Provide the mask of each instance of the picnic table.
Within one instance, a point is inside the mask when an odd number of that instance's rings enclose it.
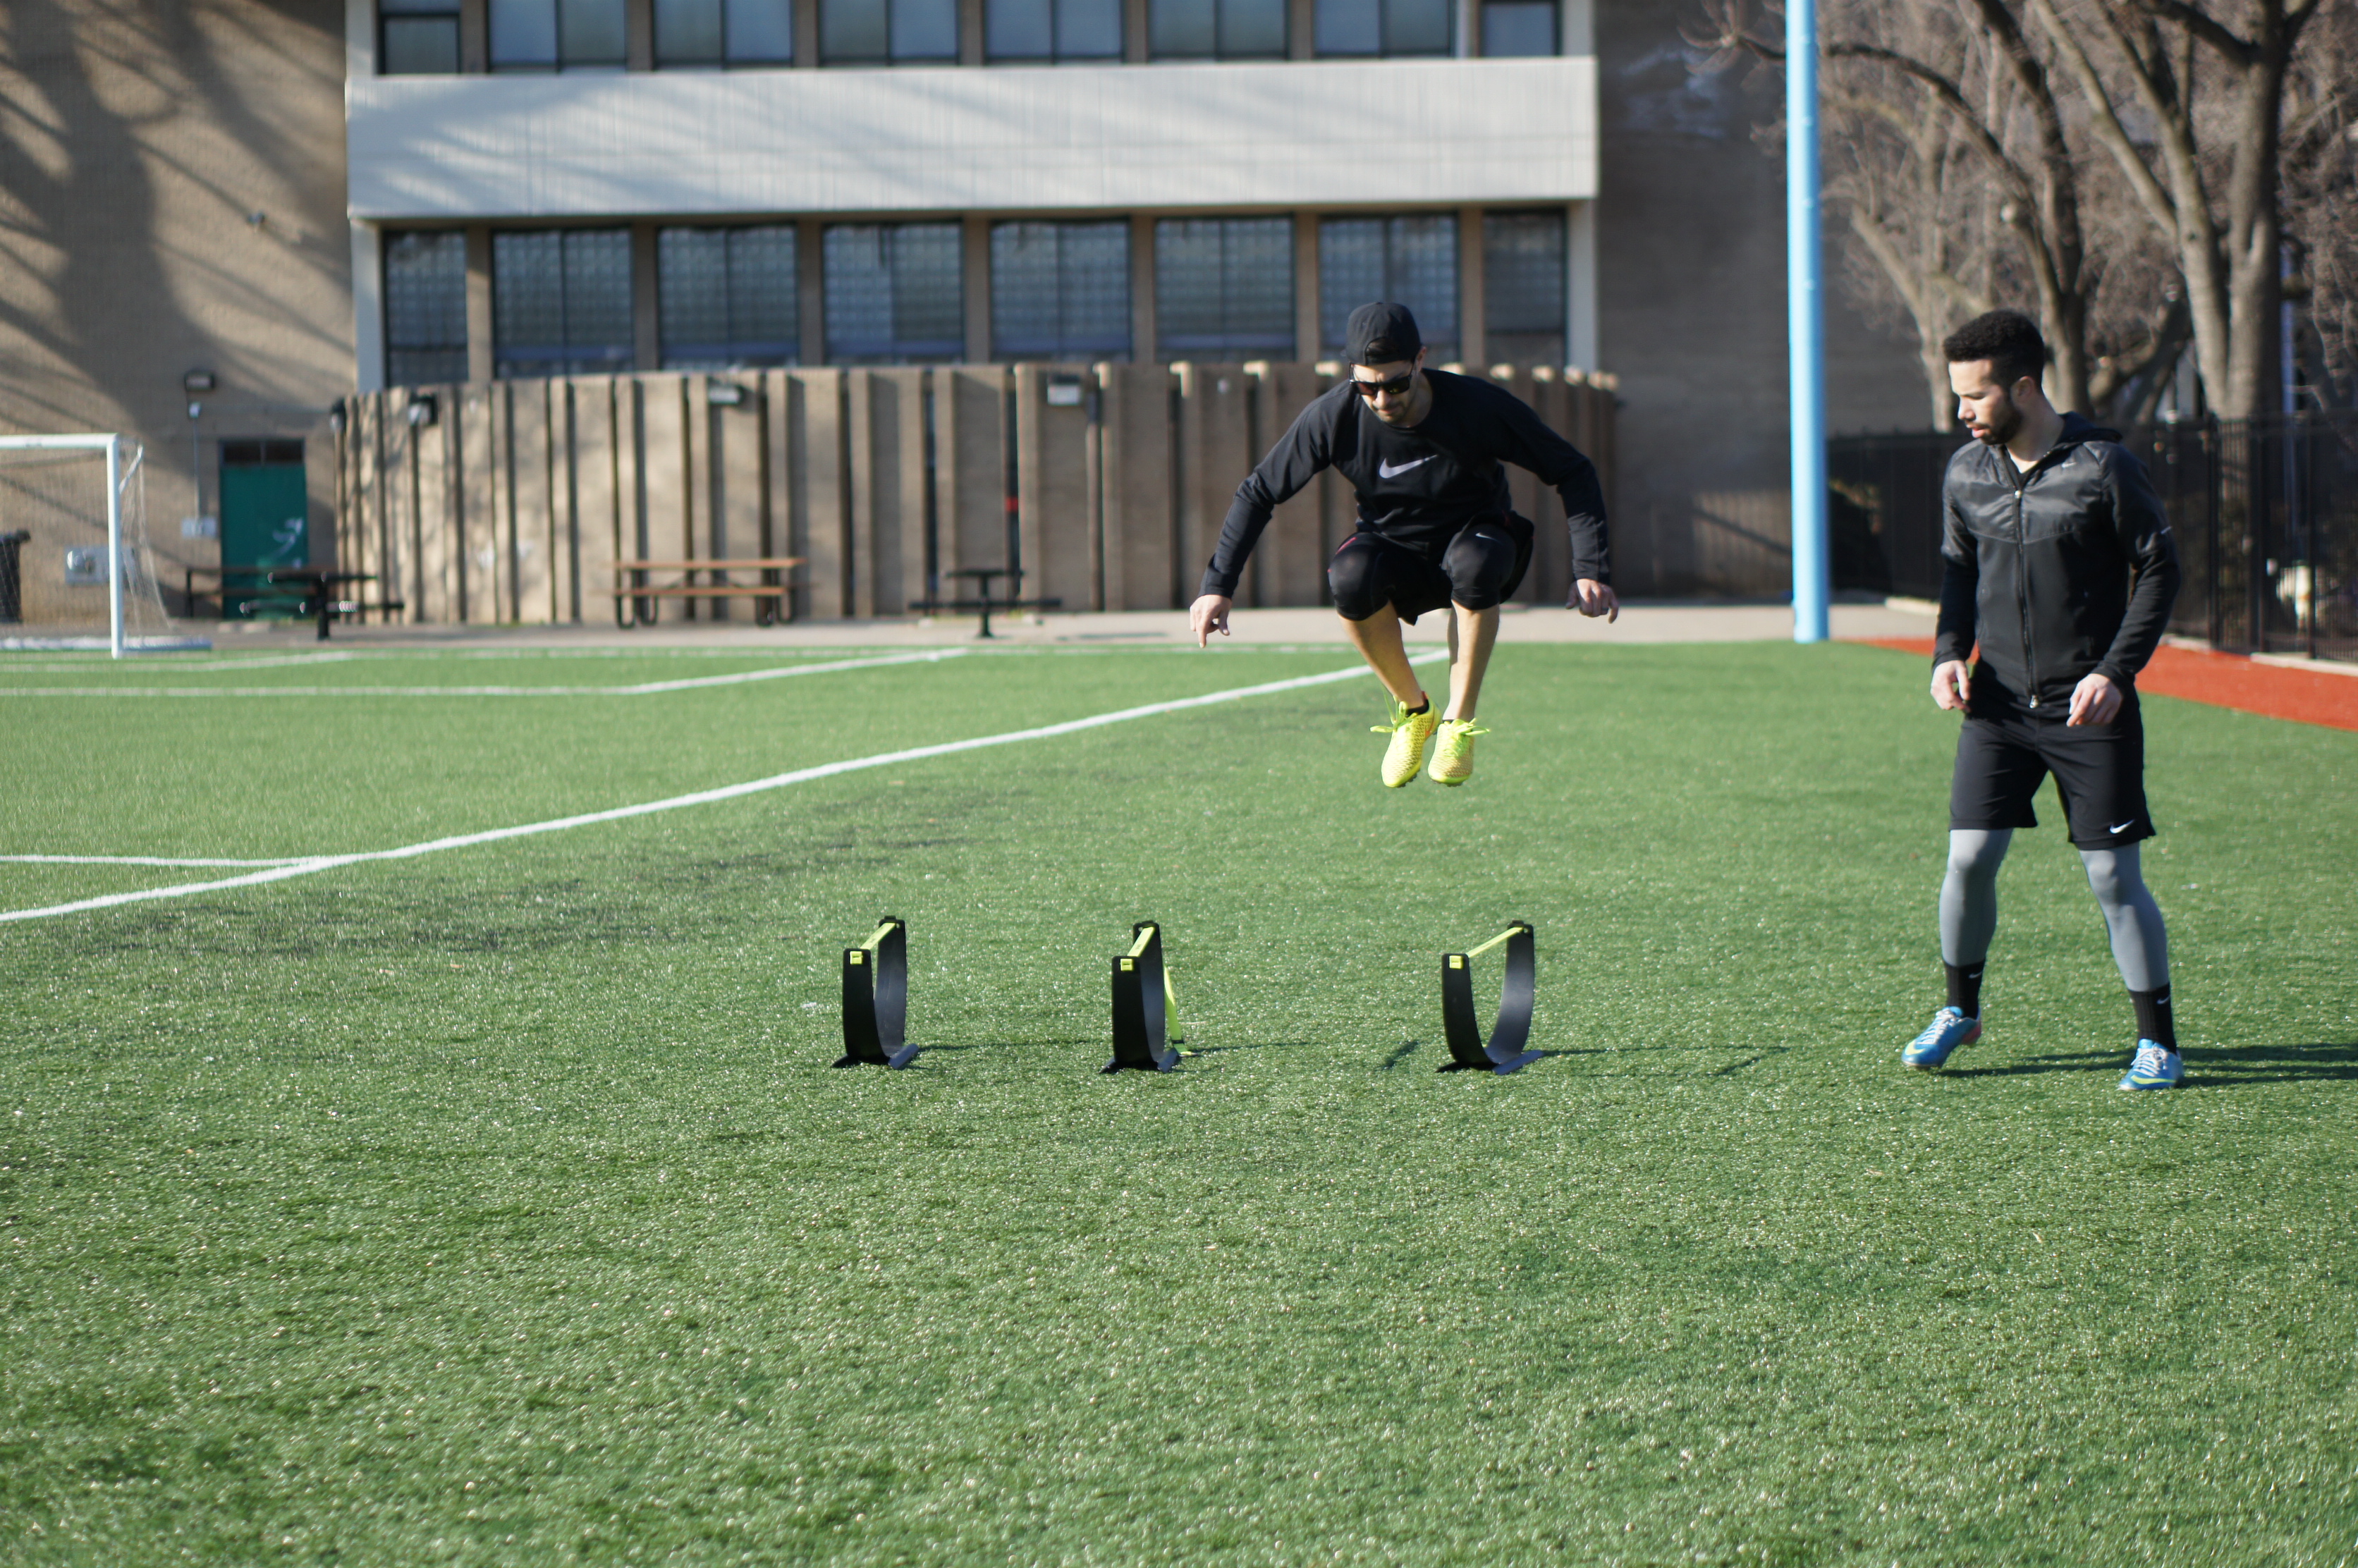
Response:
[[[620,559],[611,563],[618,579],[613,592],[618,623],[625,627],[655,623],[651,602],[661,598],[719,600],[748,597],[755,601],[758,624],[774,624],[786,620],[785,598],[794,589],[783,579],[784,574],[806,564],[806,557],[751,557],[677,560]],[[766,580],[755,585],[726,581],[729,572],[760,571]],[[648,573],[682,573],[678,582],[658,583],[648,581]],[[714,580],[701,583],[695,581],[698,573],[708,574]]]
[[[976,580],[979,598],[942,600],[931,597],[911,601],[910,610],[922,613],[980,611],[979,638],[994,638],[990,620],[993,610],[1007,611],[1055,609],[1061,607],[1061,598],[993,599],[990,589],[994,579],[1004,577],[1018,585],[1025,573],[1021,568],[961,568],[941,574],[946,578]]]

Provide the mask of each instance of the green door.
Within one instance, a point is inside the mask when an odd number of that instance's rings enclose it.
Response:
[[[308,488],[301,440],[227,440],[222,444],[219,503],[221,561],[223,570],[222,603],[224,619],[303,614],[307,596],[298,585],[267,586],[261,576],[270,568],[308,566]]]

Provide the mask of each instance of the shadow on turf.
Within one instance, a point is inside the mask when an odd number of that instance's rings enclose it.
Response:
[[[2197,1049],[2189,1055],[2189,1086],[2224,1087],[2282,1082],[2358,1082],[2358,1042],[2269,1044]]]
[[[1182,1046],[1183,1058],[1193,1059],[1245,1051],[1293,1048],[1314,1045],[1315,1042],[1296,1040],[1252,1042],[1230,1045],[1198,1047]]]
[[[2358,1082],[2358,1042],[2321,1043],[2194,1048],[2189,1052],[2187,1087],[2221,1088],[2284,1082]],[[2004,1065],[1955,1069],[1942,1076],[1963,1078],[2067,1072],[2104,1073],[2119,1071],[2125,1064],[2125,1053],[2109,1051],[2039,1057]]]
[[[1392,1049],[1380,1063],[1380,1069],[1389,1071],[1397,1068],[1420,1049],[1422,1041],[1408,1040]],[[1538,1058],[1545,1058],[1599,1054],[1592,1050],[1560,1049],[1539,1050],[1531,1054]]]
[[[1055,1038],[1034,1037],[1020,1041],[1010,1040],[923,1045],[920,1058],[958,1053],[1075,1047],[1095,1047],[1102,1050],[1107,1044],[1103,1036]],[[1183,1058],[1193,1059],[1238,1052],[1302,1047],[1317,1044],[1311,1041],[1295,1040],[1292,1041],[1260,1041],[1225,1045],[1196,1048],[1181,1045]]]

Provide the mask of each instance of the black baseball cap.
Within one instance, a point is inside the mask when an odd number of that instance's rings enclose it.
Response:
[[[1409,309],[1399,303],[1371,302],[1356,308],[1348,319],[1345,339],[1345,357],[1349,363],[1360,365],[1384,364],[1413,360],[1423,347],[1417,323]]]

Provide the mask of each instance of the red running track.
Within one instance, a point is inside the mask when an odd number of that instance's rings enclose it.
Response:
[[[2139,690],[2274,718],[2358,732],[2358,674],[2322,672],[2260,663],[2244,656],[2164,645],[2136,679]],[[1933,639],[1869,639],[1874,645],[1931,657]]]

